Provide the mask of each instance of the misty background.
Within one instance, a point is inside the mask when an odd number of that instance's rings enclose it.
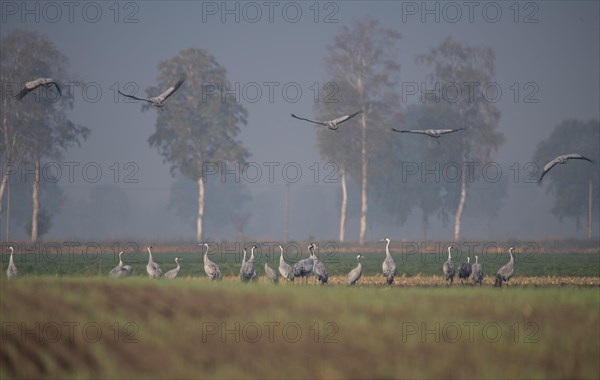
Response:
[[[463,14],[459,17],[443,2],[279,2],[270,21],[267,7],[260,1],[249,7],[242,2],[79,2],[70,20],[68,9],[59,5],[62,16],[42,2],[2,2],[1,37],[19,29],[44,33],[68,59],[74,76],[74,108],[68,112],[70,119],[91,129],[90,137],[78,148],[69,149],[62,161],[46,166],[49,179],[58,166],[62,177],[54,184],[63,194],[54,198],[48,189],[45,200],[53,213],[52,225],[43,239],[93,238],[192,239],[195,235],[196,185],[177,173],[173,178],[158,152],[147,144],[160,110],[141,111],[141,104],[126,102],[115,93],[130,81],[139,86],[139,95],[156,83],[159,63],[190,47],[207,49],[226,70],[237,101],[248,111],[247,124],[241,126],[240,140],[250,153],[251,169],[244,175],[234,167],[222,180],[220,174],[209,178],[205,235],[207,239],[238,239],[232,216],[249,218],[242,235],[258,240],[284,239],[285,189],[289,182],[289,239],[337,239],[339,226],[340,187],[336,168],[320,158],[314,126],[291,118],[290,113],[315,118],[315,88],[322,90],[329,80],[324,63],[328,46],[342,26],[367,17],[379,21],[380,26],[396,30],[402,37],[398,44],[401,83],[426,83],[430,67],[415,62],[416,57],[439,45],[448,36],[463,44],[491,47],[495,54],[495,80],[503,93],[496,104],[500,112],[499,129],[506,139],[492,158],[502,169],[502,179],[506,181],[506,196],[496,218],[483,219],[466,204],[461,236],[465,239],[525,239],[585,237],[585,215],[579,226],[571,219],[560,220],[551,213],[553,197],[546,194],[545,187],[523,181],[538,142],[549,137],[553,129],[567,119],[576,118],[583,121],[600,118],[600,6],[598,2],[481,2],[470,17],[468,8],[454,2]],[[370,199],[367,238],[420,239],[421,219],[418,209],[413,210],[404,224],[397,223]],[[346,240],[358,240],[360,208],[359,187],[350,180]],[[12,205],[10,238],[25,238],[29,212]],[[450,239],[454,225],[432,217],[427,238]],[[420,103],[420,94],[406,94],[398,108]],[[598,211],[594,212],[593,235],[599,237]],[[598,209],[600,191],[594,189],[594,209]],[[409,136],[415,144],[430,143],[420,138]],[[590,159],[600,162],[600,152]],[[524,102],[526,95],[538,102]],[[28,195],[12,193],[14,199]],[[515,83],[520,96],[515,100]]]

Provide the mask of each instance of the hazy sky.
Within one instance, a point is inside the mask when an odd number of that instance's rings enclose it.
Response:
[[[449,35],[464,44],[493,47],[496,55],[496,79],[502,95],[497,104],[501,112],[499,129],[507,139],[495,156],[505,175],[513,177],[509,167],[515,163],[522,166],[529,161],[538,142],[549,135],[552,129],[565,118],[599,118],[600,90],[600,7],[598,1],[500,2],[419,2],[395,1],[303,2],[169,2],[163,1],[115,2],[75,2],[72,9],[60,2],[2,2],[0,31],[2,36],[16,29],[35,30],[46,34],[69,59],[75,76],[89,84],[77,88],[72,119],[92,129],[92,135],[82,148],[70,151],[64,160],[98,164],[104,170],[98,184],[86,182],[79,170],[74,183],[60,182],[69,198],[62,214],[57,216],[49,237],[58,238],[83,235],[73,217],[77,205],[88,203],[92,187],[110,183],[126,191],[132,202],[131,222],[126,231],[111,231],[112,236],[172,238],[193,238],[193,228],[179,221],[167,207],[172,178],[157,151],[148,147],[147,139],[154,129],[156,110],[142,113],[140,105],[114,101],[115,86],[135,81],[141,92],[156,83],[157,64],[188,47],[207,49],[227,71],[228,79],[239,86],[238,99],[249,112],[248,124],[242,128],[241,140],[252,154],[251,160],[264,168],[264,179],[255,184],[247,184],[253,198],[248,207],[254,210],[248,233],[260,238],[282,236],[283,174],[277,168],[273,185],[267,179],[265,162],[296,163],[302,170],[302,179],[292,186],[290,236],[296,238],[336,238],[338,222],[337,186],[313,180],[312,163],[320,162],[313,126],[289,118],[290,113],[314,116],[313,84],[323,87],[328,79],[323,63],[327,46],[342,25],[351,25],[356,18],[370,17],[401,33],[400,50],[401,82],[421,84],[430,68],[415,63],[415,57],[436,46]],[[574,222],[561,224],[550,214],[551,202],[541,187],[511,181],[505,207],[493,226],[493,238],[533,238],[575,236]],[[405,226],[376,226],[367,238],[371,240],[387,234],[397,239],[419,238],[420,217],[413,214]],[[487,233],[476,221],[465,220],[464,237],[477,238]],[[435,222],[430,237],[448,240],[453,228]],[[123,182],[126,162],[137,164],[136,184]],[[352,240],[358,239],[358,222],[350,219],[346,235]],[[116,185],[110,167],[116,161],[122,168]],[[402,107],[419,101],[419,95],[406,94]],[[520,89],[518,102],[514,99],[516,88]],[[274,96],[269,99],[269,82]],[[525,102],[526,95],[536,103]]]

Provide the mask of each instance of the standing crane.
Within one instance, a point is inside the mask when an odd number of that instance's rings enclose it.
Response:
[[[495,286],[501,287],[503,282],[508,283],[514,273],[514,259],[513,255],[514,247],[510,247],[509,250],[510,258],[509,262],[500,268],[497,273],[495,284]]]
[[[129,265],[124,265],[122,258],[123,251],[122,250],[119,254],[119,264],[109,272],[109,276],[118,278],[121,277],[126,277],[131,275],[133,270],[133,268]]]
[[[151,251],[152,245],[149,245],[147,248],[149,255],[148,263],[146,267],[147,271],[148,274],[150,278],[160,278],[163,272],[162,271],[159,265],[153,261],[152,253]]]
[[[483,279],[483,271],[482,266],[478,261],[478,256],[476,255],[475,257],[476,261],[472,266],[472,276],[474,283],[474,284],[478,284],[481,286]]]
[[[468,256],[467,259],[467,263],[462,263],[460,267],[459,268],[458,275],[462,285],[464,285],[463,279],[468,281],[468,279],[471,275],[472,271],[472,265],[470,262],[470,256]]]
[[[13,259],[14,249],[12,246],[8,246],[11,251],[8,268],[7,269],[7,276],[9,279],[16,278],[18,274],[16,266]]]
[[[175,261],[177,265],[176,268],[173,269],[167,272],[162,276],[165,278],[170,279],[174,279],[177,277],[180,270],[179,260],[181,260],[178,256],[177,258],[176,256]]]
[[[306,283],[308,279],[308,275],[312,274],[314,263],[314,259],[312,255],[312,249],[310,249],[314,247],[314,243],[312,243],[308,246],[309,252],[309,258],[301,260],[294,264],[293,269],[294,277],[300,277],[304,279],[304,283]]]
[[[285,278],[289,281],[294,281],[294,272],[292,266],[289,265],[285,260],[283,255],[284,251],[282,245],[279,245],[280,251],[281,251],[280,256],[279,269],[279,273]]]
[[[447,282],[447,286],[449,286],[453,283],[453,279],[455,275],[455,271],[454,266],[451,260],[451,249],[454,247],[450,244],[447,249],[448,249],[448,258],[446,262],[444,262],[443,267],[443,272],[445,276],[445,278]]]
[[[361,257],[363,256],[359,254],[358,256],[357,254],[357,263],[358,261],[357,267],[351,270],[347,276],[347,284],[350,285],[354,285],[359,280],[362,275],[362,265],[360,261]]]
[[[315,255],[314,250],[317,246],[313,243],[313,248],[311,251],[313,258],[314,265],[313,268],[313,272],[317,281],[321,284],[323,284],[327,283],[328,279],[328,274],[327,269],[324,263],[318,259],[319,258]]]
[[[386,277],[387,284],[390,285],[393,283],[396,272],[396,265],[394,260],[389,251],[389,247],[391,240],[387,237],[380,241],[386,241],[386,256],[382,264],[382,268],[383,276]]]
[[[206,251],[203,258],[204,262],[204,268],[205,272],[211,281],[212,280],[221,280],[222,278],[222,274],[218,266],[208,258],[209,246],[207,243],[199,244],[199,245],[203,245],[206,249]]]

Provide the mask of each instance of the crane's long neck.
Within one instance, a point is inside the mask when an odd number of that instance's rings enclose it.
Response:
[[[387,257],[391,257],[391,255],[389,249],[390,242],[391,241],[387,240],[386,245],[386,255]]]
[[[283,249],[281,247],[280,259],[280,263],[283,263],[284,261],[283,253]]]
[[[13,253],[15,253],[11,251],[10,259],[9,260],[9,264],[10,266],[14,266]]]
[[[148,262],[151,263],[153,262],[152,253],[150,247],[147,248],[147,249],[149,253],[149,258]]]
[[[120,253],[119,256],[119,266],[121,266],[121,268],[124,264],[122,260],[122,253]]]
[[[177,267],[175,268],[179,270],[180,268],[179,260],[176,260]]]
[[[448,259],[450,262],[451,258],[451,247],[448,247]]]

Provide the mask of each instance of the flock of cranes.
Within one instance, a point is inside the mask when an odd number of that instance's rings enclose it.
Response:
[[[138,97],[118,91],[119,94],[125,97],[146,102],[160,109],[165,106],[165,101],[176,91],[181,87],[186,79],[186,75],[182,75],[177,82],[159,95],[151,98],[142,98]],[[15,95],[15,98],[20,101],[29,93],[40,87],[48,87],[55,86],[61,97],[62,95],[59,82],[51,78],[39,78],[25,83],[24,87]],[[351,114],[345,115],[331,120],[325,121],[314,120],[297,116],[294,114],[290,114],[294,118],[323,126],[334,131],[339,132],[339,124],[351,119],[364,111],[358,111]],[[402,133],[422,134],[434,138],[439,145],[439,138],[444,135],[467,129],[466,128],[446,129],[408,130],[401,130],[392,128],[392,131]],[[565,164],[569,159],[584,160],[592,162],[592,160],[578,153],[571,153],[558,156],[545,165],[543,172],[538,181],[540,183],[545,175],[557,164]]]
[[[279,244],[280,254],[278,272],[271,268],[265,262],[264,267],[265,276],[273,283],[278,283],[280,276],[292,283],[298,277],[306,284],[310,275],[314,275],[317,283],[326,284],[329,278],[327,268],[324,262],[315,254],[316,244],[312,242],[308,247],[310,257],[298,261],[292,266],[286,262],[283,255],[284,251],[283,246]],[[458,273],[462,284],[472,278],[474,285],[482,285],[483,277],[483,267],[478,261],[478,256],[475,256],[475,263],[470,264],[470,257],[466,257],[468,262],[461,264]],[[154,262],[152,254],[152,245],[148,245],[147,249],[148,253],[147,273],[150,278],[157,278],[176,279],[180,271],[180,257],[175,258],[176,267],[164,273],[158,263]],[[251,248],[250,258],[246,260],[247,252],[245,247],[239,274],[241,282],[258,281],[258,276],[255,266],[255,251],[258,247],[254,244]],[[386,242],[385,251],[385,257],[382,264],[382,273],[388,285],[392,285],[396,274],[396,264],[390,252],[389,247],[391,240],[387,237],[381,240]],[[208,258],[209,248],[208,243],[198,244],[206,249],[203,255],[204,263],[204,271],[210,280],[220,280],[224,277],[217,264]],[[504,282],[508,283],[514,273],[514,247],[509,247],[510,261],[497,271],[495,286],[501,286]],[[455,274],[454,265],[452,261],[452,250],[455,246],[449,245],[448,250],[448,259],[443,264],[442,268],[445,279],[448,286],[452,285]],[[109,272],[110,277],[119,278],[131,276],[134,269],[129,265],[125,265],[122,259],[123,251],[120,251],[118,265]],[[350,271],[346,278],[346,284],[355,285],[361,277],[363,270],[361,261],[362,255],[358,254],[356,258],[357,266]],[[11,252],[6,276],[10,279],[17,277],[17,269],[13,259],[14,249],[10,246]]]
[[[320,284],[326,284],[329,278],[326,266],[315,254],[316,244],[309,244],[309,258],[301,260],[291,266],[285,262],[283,255],[283,248],[280,244],[281,253],[278,273],[265,263],[264,269],[267,278],[276,284],[279,280],[279,274],[290,282],[299,277],[305,284],[312,273]],[[483,270],[476,255],[474,264],[470,263],[470,257],[459,267],[458,274],[462,284],[471,277],[475,284],[481,285],[483,278]],[[158,96],[150,98],[142,98],[119,92],[123,96],[133,99],[146,102],[158,108],[164,107],[166,100],[181,87],[186,79],[184,74],[177,82]],[[14,97],[21,102],[25,96],[40,87],[55,87],[61,97],[62,93],[58,81],[51,78],[40,78],[27,82],[24,86]],[[179,257],[175,258],[176,268],[164,273],[158,264],[153,261],[151,250],[152,246],[148,246],[148,263],[146,267],[149,277],[175,279],[180,271]],[[252,246],[250,258],[246,260],[247,253],[245,248],[242,264],[240,270],[240,279],[245,282],[256,281],[258,277],[255,267],[255,257],[254,252],[257,247]],[[293,118],[323,126],[338,133],[340,124],[355,117],[364,111],[358,111],[327,121],[312,120],[291,114]],[[385,237],[386,245],[386,255],[382,265],[382,272],[388,284],[392,285],[396,272],[396,266],[389,250],[390,239]],[[539,184],[546,174],[554,167],[559,164],[564,164],[569,160],[582,160],[593,162],[589,158],[577,153],[573,153],[558,156],[545,165],[543,172],[538,181]],[[404,133],[421,134],[434,138],[438,144],[440,136],[464,130],[466,128],[448,129],[404,130],[391,129],[395,132]],[[511,260],[497,271],[496,285],[501,287],[503,282],[508,283],[514,272],[513,246],[509,250]],[[204,254],[204,269],[208,277],[212,280],[222,280],[222,274],[217,264],[208,259],[209,249],[208,244],[204,243],[206,250]],[[443,273],[448,286],[452,285],[455,274],[455,270],[451,257],[452,244],[448,248],[448,260],[442,265]],[[119,264],[108,273],[112,277],[126,277],[132,275],[133,269],[130,265],[124,265],[120,252],[119,257]],[[357,255],[357,266],[348,273],[346,282],[350,285],[356,284],[362,274],[361,255]],[[13,260],[13,247],[10,247],[11,252],[9,265],[7,271],[8,278],[13,278],[17,276],[17,269]]]

